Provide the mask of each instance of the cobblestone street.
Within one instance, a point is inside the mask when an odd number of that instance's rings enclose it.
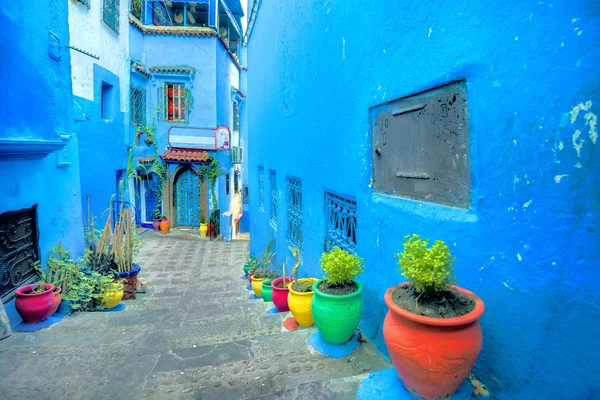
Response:
[[[3,399],[26,397],[45,399],[113,399],[126,398],[175,399],[300,398],[353,399],[363,374],[389,367],[368,343],[364,343],[349,357],[338,359],[323,357],[308,346],[306,340],[315,331],[314,327],[292,332],[282,332],[282,322],[290,313],[269,315],[265,312],[273,306],[260,300],[251,300],[245,281],[241,279],[243,264],[248,255],[248,241],[223,242],[193,239],[171,234],[165,237],[149,231],[143,236],[145,243],[137,262],[143,267],[139,277],[148,283],[147,293],[138,294],[137,300],[124,302],[127,308],[119,312],[75,313],[47,329],[33,333],[16,333],[0,342],[0,385]]]

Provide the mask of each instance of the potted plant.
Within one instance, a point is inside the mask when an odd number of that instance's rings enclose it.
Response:
[[[312,290],[312,285],[318,280],[315,278],[306,278],[298,279],[299,257],[299,249],[295,247],[292,251],[296,259],[294,268],[292,269],[293,279],[288,285],[289,292],[288,299],[288,307],[299,326],[306,327],[312,326],[314,322],[312,315],[312,298],[314,294]]]
[[[272,261],[276,254],[273,248],[275,244],[275,240],[270,240],[267,244],[267,246],[259,258],[257,262],[257,266],[252,276],[251,281],[252,288],[257,297],[262,297],[262,283],[265,279],[269,278],[273,278],[277,277],[277,273],[269,269]]]
[[[160,209],[157,205],[157,207],[153,212],[153,221],[152,223],[153,229],[155,232],[159,232],[160,230],[160,223],[162,215],[161,214]]]
[[[321,259],[321,268],[327,276],[314,283],[312,288],[314,295],[312,302],[312,315],[315,323],[324,341],[334,344],[343,344],[351,338],[359,323],[363,311],[362,284],[353,278],[362,273],[364,264],[363,259],[338,247],[334,247],[329,253],[323,253]]]
[[[54,292],[53,294],[54,285],[41,282],[36,284],[29,284],[21,287],[16,290],[15,308],[25,323],[36,323],[44,320],[48,318],[52,309],[54,306]]]
[[[52,248],[47,264],[47,268],[43,269],[39,261],[34,262],[34,267],[42,282],[53,284],[54,302],[52,310],[51,308],[50,316],[56,312],[60,305],[62,299],[61,292],[66,293],[68,289],[68,283],[73,273],[76,268],[67,250],[59,243],[56,247]]]
[[[100,298],[103,304],[106,309],[111,309],[117,306],[123,298],[124,294],[124,288],[122,280],[117,279],[104,287],[101,293],[101,297]]]
[[[271,282],[271,299],[275,306],[278,312],[285,312],[289,311],[288,300],[289,291],[288,286],[293,280],[293,278],[286,275],[285,263],[282,266],[282,277],[276,278]],[[295,266],[296,266],[300,263],[297,256]]]
[[[199,231],[200,237],[206,237],[207,235],[208,229],[208,225],[204,216],[201,216],[200,219],[200,226]]]
[[[170,228],[170,222],[167,217],[163,215],[161,218],[159,225],[161,233],[163,234],[167,234],[169,232]]]
[[[401,274],[410,281],[389,288],[385,294],[385,301],[389,309],[384,322],[383,330],[385,341],[399,377],[409,391],[427,400],[452,395],[468,375],[482,347],[482,334],[478,319],[484,311],[484,302],[471,292],[451,284],[454,278],[452,265],[454,261],[447,245],[438,239],[431,247],[427,247],[429,241],[414,234],[405,238],[404,251],[395,255],[399,262]]]
[[[248,276],[249,271],[256,267],[256,264],[257,260],[253,257],[251,256],[246,263],[245,263],[243,268],[244,272],[245,275]]]

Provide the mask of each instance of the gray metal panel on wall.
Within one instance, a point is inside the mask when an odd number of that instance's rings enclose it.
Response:
[[[460,81],[423,92],[415,95],[371,108],[372,157],[373,163],[373,179],[376,192],[438,203],[468,209],[470,200],[470,167],[467,113],[466,81]]]

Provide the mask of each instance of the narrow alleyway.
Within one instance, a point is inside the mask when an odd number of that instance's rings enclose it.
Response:
[[[349,357],[338,359],[327,358],[313,351],[305,342],[315,327],[293,332],[282,332],[282,321],[290,313],[267,315],[273,304],[250,299],[241,276],[241,267],[248,254],[248,241],[220,242],[159,235],[150,231],[142,236],[146,242],[137,261],[142,267],[141,278],[149,282],[149,290],[134,301],[126,301],[126,310],[118,312],[77,313],[45,330],[33,333],[16,333],[0,342],[0,391],[5,399],[24,397],[51,399],[171,399],[308,398],[343,399],[354,398],[362,374],[388,367],[376,354],[370,345],[364,343]]]

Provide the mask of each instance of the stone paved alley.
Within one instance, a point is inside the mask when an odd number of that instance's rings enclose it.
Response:
[[[120,312],[97,312],[77,313],[46,329],[35,333],[16,333],[0,342],[0,385],[3,400],[21,397],[44,399],[197,399],[280,398],[344,399],[353,398],[363,374],[389,367],[375,352],[371,345],[364,343],[349,357],[338,359],[324,357],[310,349],[306,341],[316,328],[282,333],[282,322],[290,313],[267,315],[272,303],[249,299],[250,294],[241,278],[241,268],[248,255],[248,241],[221,242],[178,237],[174,233],[166,237],[148,231],[143,237],[145,244],[137,260],[142,267],[141,278],[149,282],[148,293],[138,295],[137,300],[126,302],[126,309]]]

